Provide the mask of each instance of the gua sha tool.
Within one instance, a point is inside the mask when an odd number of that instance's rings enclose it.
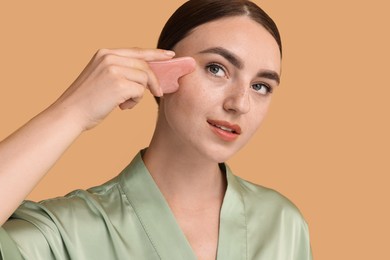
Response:
[[[194,59],[190,57],[181,57],[179,58],[175,58],[170,60],[162,61],[153,61],[148,63],[150,67],[155,74],[159,82],[161,87],[164,94],[172,93],[178,90],[179,86],[178,79],[183,76],[192,72],[195,70],[196,63]]]

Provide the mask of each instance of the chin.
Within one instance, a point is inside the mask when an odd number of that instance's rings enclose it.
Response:
[[[203,148],[205,149],[200,149],[203,150],[198,152],[200,152],[211,161],[215,162],[216,163],[221,163],[225,162],[235,155],[239,150],[239,148],[225,145],[208,145],[210,146]]]

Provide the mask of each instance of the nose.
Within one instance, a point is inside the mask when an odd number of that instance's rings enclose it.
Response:
[[[250,109],[250,98],[249,94],[250,88],[246,86],[248,85],[242,84],[234,84],[236,85],[229,86],[226,95],[223,106],[225,110],[231,113],[242,114],[248,113]]]

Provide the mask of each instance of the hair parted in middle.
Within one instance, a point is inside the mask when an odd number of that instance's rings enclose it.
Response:
[[[177,9],[169,19],[162,30],[158,41],[157,48],[172,50],[176,44],[190,34],[192,30],[201,25],[212,21],[228,17],[239,16],[247,16],[264,27],[273,37],[276,41],[279,47],[280,52],[282,55],[282,44],[279,31],[274,21],[269,17],[267,13],[254,3],[248,0],[190,0]]]
[[[203,24],[224,18],[238,16],[247,16],[264,27],[273,37],[278,44],[281,56],[282,56],[282,45],[280,33],[275,23],[266,12],[254,3],[248,0],[189,0],[177,9],[168,20],[162,30],[156,47],[160,49],[173,50],[175,45],[186,37],[197,27]],[[158,104],[159,104],[160,97],[155,97]]]

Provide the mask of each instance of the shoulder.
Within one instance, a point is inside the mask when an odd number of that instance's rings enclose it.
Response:
[[[64,221],[71,218],[74,220],[76,219],[79,221],[89,221],[92,219],[100,219],[95,217],[98,215],[102,216],[110,213],[110,209],[118,203],[123,202],[118,198],[122,197],[122,191],[116,177],[114,179],[99,186],[94,187],[87,190],[81,190],[81,189],[73,191],[64,196],[49,199],[38,202],[24,201],[20,207],[14,213],[11,218],[27,220],[31,222],[41,222],[49,223],[45,219],[50,222],[73,223],[69,221]],[[80,216],[84,216],[81,219]]]
[[[115,230],[120,226],[121,222],[119,211],[124,211],[124,203],[122,194],[119,183],[114,180],[88,190],[76,190],[64,196],[41,201],[40,202],[26,201],[18,208],[4,226],[4,229],[7,233],[18,246],[23,253],[29,259],[39,259],[31,256],[40,255],[46,255],[41,259],[62,259],[61,257],[67,255],[67,251],[78,252],[84,252],[88,245],[96,243],[104,243],[109,244],[111,235],[107,235],[109,230]],[[55,257],[51,248],[55,248]],[[90,236],[91,232],[96,235]]]
[[[245,203],[246,207],[254,211],[264,212],[265,210],[270,213],[281,213],[290,215],[299,219],[302,218],[302,214],[293,202],[283,195],[277,191],[248,181],[241,178],[237,176],[234,176],[236,180],[239,185],[241,194]]]
[[[301,212],[295,204],[289,199],[277,191],[245,180],[235,175],[231,175],[231,184],[235,186],[243,202],[245,210],[246,219],[248,226],[253,225],[254,228],[261,226],[274,231],[281,230],[289,230],[292,234],[297,231],[307,233],[308,231],[307,224]]]
[[[267,252],[281,252],[281,259],[311,259],[310,239],[308,226],[303,216],[298,208],[290,200],[280,193],[274,190],[252,183],[235,176],[244,204],[246,223],[248,235],[251,239],[248,246],[252,248],[255,256],[254,259],[260,259],[259,255],[267,254]],[[272,260],[272,257],[267,258]]]

